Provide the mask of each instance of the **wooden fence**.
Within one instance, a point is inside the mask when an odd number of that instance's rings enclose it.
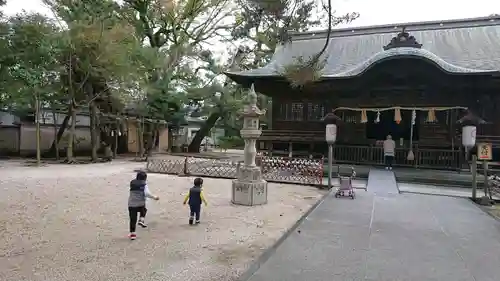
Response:
[[[414,153],[414,160],[411,161],[407,160],[408,152],[409,152],[408,148],[396,148],[395,159],[394,166],[401,166],[421,168],[433,168],[451,170],[456,170],[460,168],[460,150],[426,149],[415,148]],[[383,147],[375,146],[360,146],[334,145],[334,161],[337,163],[358,164],[377,165],[384,165],[384,158]]]
[[[289,183],[318,186],[322,185],[323,175],[323,159],[299,159],[283,157],[258,156],[256,163],[261,167],[263,178],[268,181],[272,182]],[[157,173],[209,177],[233,179],[237,177],[239,168],[242,163],[241,161],[234,161],[223,159],[197,158],[193,157],[186,157],[183,159],[172,159],[152,158],[148,160],[147,167],[148,172]]]

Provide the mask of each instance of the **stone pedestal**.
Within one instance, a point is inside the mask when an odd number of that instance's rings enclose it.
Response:
[[[238,178],[232,182],[232,203],[240,205],[250,206],[266,204],[267,202],[267,183],[262,177],[260,168],[256,166],[250,167],[243,166],[239,169],[238,174]]]

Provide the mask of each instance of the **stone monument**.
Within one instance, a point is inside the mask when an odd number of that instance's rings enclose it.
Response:
[[[255,160],[256,154],[256,140],[260,137],[261,133],[259,122],[259,117],[265,115],[266,110],[260,110],[257,106],[257,96],[253,84],[248,94],[248,102],[244,107],[242,114],[244,121],[242,130],[240,130],[240,134],[245,143],[244,152],[244,163],[239,168],[237,178],[232,183],[232,203],[235,204],[249,206],[267,204],[267,182],[262,177],[261,169],[256,164]]]

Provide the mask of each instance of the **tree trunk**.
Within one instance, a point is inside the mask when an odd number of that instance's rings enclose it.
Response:
[[[74,145],[76,130],[76,118],[77,108],[73,106],[75,105],[70,105],[70,109],[71,123],[70,130],[68,135],[67,156],[67,163],[71,163],[75,162],[74,155],[73,150],[74,152]]]
[[[99,147],[99,143],[97,134],[98,134],[97,130],[99,130],[99,126],[97,126],[97,109],[95,104],[92,100],[89,105],[90,115],[90,124],[91,142],[92,150],[91,154],[91,158],[92,162],[96,162],[98,161],[98,157],[97,152]]]
[[[142,117],[139,121],[137,132],[138,132],[138,142],[139,148],[138,146],[139,155],[139,159],[142,159],[144,156],[144,125]]]
[[[213,112],[208,118],[201,128],[196,132],[195,136],[192,140],[188,147],[188,152],[197,153],[200,151],[200,147],[201,143],[203,140],[214,126],[217,121],[221,115],[220,112]]]
[[[55,145],[55,154],[56,160],[60,160],[59,149],[58,131],[57,116],[55,109],[52,109],[52,113],[54,130],[54,138],[53,145]]]
[[[67,115],[65,116],[61,125],[58,129],[57,134],[49,150],[46,154],[49,155],[56,155],[56,156],[56,158],[59,153],[59,152],[56,153],[58,150],[59,144],[63,135],[69,124],[69,122],[71,115],[70,111],[70,107],[69,106]]]
[[[148,134],[147,151],[147,155],[150,157],[154,148],[156,132],[156,125],[150,124],[149,123],[148,130]]]
[[[114,135],[114,141],[113,154],[113,158],[116,158],[117,156],[118,142],[121,129],[120,126],[120,121],[118,118],[115,125],[116,127]]]
[[[149,157],[152,156],[153,150],[155,147],[156,138],[158,127],[157,129],[157,125],[149,124],[148,129],[148,139],[146,151],[146,161],[148,161]]]
[[[40,102],[38,94],[35,94],[35,112],[36,132],[36,160],[37,166],[41,166],[41,142],[40,137],[41,139],[40,124]]]

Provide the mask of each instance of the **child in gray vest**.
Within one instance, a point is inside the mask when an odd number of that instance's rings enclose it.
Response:
[[[130,182],[130,192],[128,200],[128,205],[129,217],[130,221],[129,228],[130,232],[129,237],[131,240],[135,240],[137,236],[135,232],[136,230],[136,226],[138,223],[141,227],[146,228],[147,226],[145,222],[145,216],[147,212],[146,205],[146,198],[151,198],[155,200],[159,200],[159,197],[152,194],[150,192],[146,182],[147,178],[147,174],[143,171],[137,172],[136,178]],[[139,221],[137,221],[137,215],[139,212]]]
[[[190,188],[190,189],[183,202],[183,204],[189,203],[190,211],[189,224],[193,226],[193,223],[199,224],[200,222],[201,204],[204,203],[207,207],[207,202],[202,191],[203,179],[197,177],[194,181],[194,186]]]

